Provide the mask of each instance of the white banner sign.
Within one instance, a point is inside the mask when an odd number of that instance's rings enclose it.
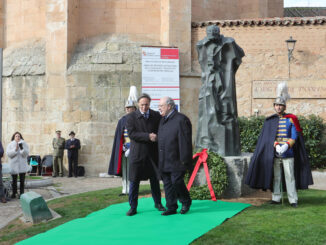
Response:
[[[144,47],[142,49],[142,92],[150,95],[152,99],[151,108],[155,110],[158,110],[159,99],[165,96],[171,97],[175,102],[179,111],[180,111],[179,70],[179,50],[175,48]]]

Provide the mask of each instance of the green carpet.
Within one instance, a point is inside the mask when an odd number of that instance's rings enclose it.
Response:
[[[184,244],[188,244],[213,228],[219,225],[228,218],[230,218],[249,206],[249,204],[204,200],[194,200],[190,210],[187,214],[183,215],[179,214],[168,216],[162,216],[160,212],[154,209],[154,204],[152,198],[140,198],[138,206],[138,211],[137,215],[130,217],[125,215],[129,208],[129,203],[116,204],[96,212],[92,213],[86,217],[73,220],[46,232],[35,236],[20,242],[19,244],[29,244],[33,245],[38,244],[79,244],[133,244],[151,245],[166,244],[175,244],[179,245]]]

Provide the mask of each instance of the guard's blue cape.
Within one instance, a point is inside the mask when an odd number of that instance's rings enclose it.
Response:
[[[124,130],[126,123],[126,116],[123,116],[118,122],[115,133],[113,145],[111,155],[108,172],[108,174],[113,175],[121,176],[122,175],[121,170],[122,152],[123,153],[122,149],[123,143],[123,138]]]
[[[258,139],[257,145],[249,166],[248,172],[246,178],[245,183],[252,188],[259,189],[268,189],[272,190],[273,186],[273,173],[274,151],[274,143],[279,122],[279,118],[276,113],[265,120],[261,133]],[[302,133],[298,130],[298,137],[293,147],[294,155],[294,166],[296,185],[297,189],[307,189],[309,185],[313,184],[312,174],[311,172],[309,160],[305,147]],[[287,114],[288,117],[296,117],[291,114]]]

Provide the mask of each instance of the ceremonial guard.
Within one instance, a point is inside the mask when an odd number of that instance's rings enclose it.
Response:
[[[126,114],[119,120],[116,128],[113,146],[110,161],[108,173],[111,175],[122,176],[122,195],[126,195],[129,194],[129,186],[130,184],[128,179],[129,171],[129,161],[130,143],[130,139],[128,135],[128,131],[126,127],[126,116],[130,113],[136,110],[137,96],[137,90],[135,86],[130,86],[130,93],[125,105],[125,110]]]
[[[313,184],[312,176],[308,156],[306,152],[302,131],[298,120],[296,116],[292,114],[285,113],[286,107],[286,102],[290,97],[288,93],[287,83],[279,83],[277,90],[277,97],[274,103],[274,110],[277,113],[266,118],[263,128],[259,137],[255,151],[250,164],[246,180],[246,184],[253,188],[264,189],[269,189],[273,191],[271,204],[280,204],[282,191],[281,187],[286,188],[288,199],[292,207],[297,207],[298,200],[297,193],[297,189],[307,189],[309,185]],[[282,173],[284,170],[284,180]]]

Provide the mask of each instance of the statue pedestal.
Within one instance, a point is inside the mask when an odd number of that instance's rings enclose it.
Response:
[[[242,153],[241,156],[233,156],[223,157],[224,160],[227,166],[228,182],[228,186],[224,192],[223,197],[228,198],[237,198],[244,195],[252,193],[256,191],[245,184],[245,180],[249,166],[251,158],[253,154],[251,153]]]
[[[244,195],[252,193],[257,191],[244,184],[247,173],[250,161],[253,154],[251,153],[242,153],[241,156],[233,156],[223,157],[224,160],[227,166],[228,181],[228,185],[225,191],[224,190],[223,198],[237,198]],[[194,184],[198,186],[207,184],[206,179],[205,173],[202,165],[199,170],[195,179]]]

